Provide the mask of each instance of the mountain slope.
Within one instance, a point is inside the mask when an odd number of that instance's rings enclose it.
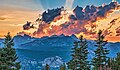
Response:
[[[69,49],[70,51],[70,46],[72,46],[74,41],[78,41],[77,40],[76,36],[72,35],[73,36],[66,36],[62,35],[58,36],[54,35],[50,37],[45,37],[37,39],[33,39],[35,40],[19,45],[21,46],[17,48],[21,49],[25,49],[39,51],[46,51],[44,50],[49,49],[49,51],[55,50],[56,48],[56,50],[59,49],[59,52],[61,48],[62,50],[61,51]]]
[[[46,36],[47,37],[37,38],[32,38],[28,36],[24,35],[26,36],[18,36],[14,37],[15,45],[17,42],[19,46],[17,46],[17,49],[23,49],[35,51],[57,51],[55,50],[62,51],[69,51],[70,53],[72,46],[73,48],[73,43],[76,41],[78,41],[78,38],[74,35],[68,36],[64,36],[63,34],[59,36],[55,35],[54,35],[50,37]],[[116,56],[114,55],[118,52],[120,52],[120,42],[112,43],[113,42],[108,42],[108,44],[104,47],[106,47],[110,50],[110,54],[108,55],[114,56]],[[95,45],[95,41],[91,40],[87,40],[88,42],[88,47],[89,45],[88,49],[90,53],[91,54],[88,56],[92,57],[93,55],[93,51],[97,48],[93,45]],[[19,44],[20,43],[18,42],[23,42],[21,43]]]

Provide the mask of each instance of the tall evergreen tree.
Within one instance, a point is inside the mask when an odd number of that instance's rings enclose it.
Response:
[[[117,53],[117,57],[115,58],[110,59],[110,68],[113,70],[119,70],[120,68],[120,53]]]
[[[78,62],[77,60],[78,56],[77,55],[78,51],[77,53],[78,43],[79,42],[74,42],[74,46],[73,44],[74,48],[72,48],[72,55],[71,53],[72,59],[66,64],[68,65],[68,69],[75,70],[77,70],[77,66]]]
[[[60,70],[66,70],[66,65],[64,64],[60,66]]]
[[[117,69],[118,70],[120,69],[120,52],[118,53],[117,54],[117,58],[116,56],[115,61]]]
[[[5,58],[6,60],[6,52],[2,49],[4,48],[0,48],[0,70],[7,69],[7,66]]]
[[[8,33],[5,37],[3,44],[4,44],[4,48],[1,48],[0,51],[1,49],[0,56],[0,70],[19,70],[20,68],[20,62],[15,61],[18,59],[18,58],[16,54],[16,52],[14,48],[13,49],[14,43],[12,37],[10,36],[10,32],[8,32]]]
[[[72,70],[90,70],[89,62],[87,60],[88,51],[87,48],[88,48],[87,41],[84,39],[83,38],[82,34],[79,39],[80,41],[79,42],[75,42],[74,44],[74,48],[71,50],[73,50],[72,57],[72,61],[71,59],[68,63],[68,68]]]
[[[93,58],[92,63],[94,67],[95,70],[100,70],[102,67],[102,70],[104,70],[103,67],[108,65],[107,64],[108,59],[107,54],[109,54],[109,50],[106,50],[108,49],[104,47],[107,43],[107,41],[104,41],[104,35],[103,35],[101,30],[99,30],[98,35],[96,42],[96,45],[94,45],[98,48],[93,52],[95,53],[95,57]]]
[[[46,63],[45,70],[50,70],[50,66],[47,64]]]

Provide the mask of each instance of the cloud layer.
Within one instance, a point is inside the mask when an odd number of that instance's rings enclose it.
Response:
[[[31,35],[34,36],[39,37],[46,36],[50,36],[55,34],[56,35],[64,34],[67,35],[75,34],[79,36],[81,34],[85,35],[86,36],[90,36],[88,37],[92,38],[96,36],[96,32],[100,29],[103,30],[104,34],[105,35],[110,36],[112,33],[112,35],[117,34],[114,36],[119,36],[119,28],[116,27],[116,33],[115,31],[111,31],[112,29],[115,30],[115,29],[114,25],[115,27],[116,22],[118,23],[119,18],[114,17],[110,20],[109,19],[110,17],[108,19],[108,16],[115,12],[117,10],[119,10],[119,4],[116,2],[111,2],[110,4],[106,5],[104,4],[101,6],[88,5],[84,8],[77,6],[73,11],[69,11],[63,10],[61,12],[61,8],[54,9],[43,12],[42,17],[40,20],[38,29]],[[52,20],[48,20],[45,16],[49,17]],[[102,28],[102,27],[104,24],[105,23],[106,28]],[[54,14],[60,14],[58,15],[57,15],[53,17]],[[106,22],[106,20],[108,20],[110,21],[109,22]],[[67,20],[63,22],[62,21],[62,20]],[[45,18],[45,20],[42,19]],[[104,23],[101,22],[105,21],[104,22]],[[59,23],[60,22],[62,23]]]

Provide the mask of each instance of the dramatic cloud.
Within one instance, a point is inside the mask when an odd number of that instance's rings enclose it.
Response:
[[[110,19],[110,20],[109,19],[111,17],[107,17],[109,16],[116,11],[120,9],[119,7],[120,5],[116,2],[111,2],[110,4],[106,5],[105,4],[101,6],[88,5],[84,8],[78,6],[72,11],[63,10],[65,9],[63,7],[61,8],[54,9],[43,12],[42,17],[38,19],[37,20],[38,25],[39,25],[37,30],[32,34],[30,35],[32,36],[39,37],[55,35],[61,35],[59,34],[69,35],[76,34],[78,37],[80,34],[84,34],[84,35],[92,37],[96,35],[96,33],[99,29],[103,30],[104,35],[109,35],[109,37],[112,33],[114,35],[115,30],[116,23],[118,23],[119,17],[114,17]],[[117,28],[116,32],[117,34],[119,30]],[[109,20],[111,22],[107,22],[108,19]],[[106,21],[106,22],[103,23],[102,21]],[[29,27],[27,28],[30,28],[30,26],[28,25]],[[105,28],[101,27],[104,26]],[[105,27],[106,26],[108,27]]]
[[[102,6],[96,7],[94,5],[90,6],[89,5],[84,8],[86,9],[84,9],[81,7],[77,6],[73,11],[74,12],[76,17],[77,17],[78,20],[86,20],[90,21],[88,20],[93,21],[95,22],[97,19],[98,18],[105,18],[108,13],[111,12],[112,12],[113,9],[117,8],[118,4],[115,2],[111,2],[110,4]]]
[[[116,27],[116,34],[117,32],[116,36],[120,36],[120,25],[117,29]]]
[[[43,12],[42,17],[42,21],[47,22],[45,23],[49,23],[52,22],[55,18],[56,17],[60,15],[61,15],[61,11],[65,8],[62,7],[60,8],[49,10],[48,8],[48,11]]]

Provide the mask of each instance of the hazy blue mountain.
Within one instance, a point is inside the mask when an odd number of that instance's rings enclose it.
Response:
[[[18,49],[23,49],[35,51],[54,51],[58,50],[59,51],[70,51],[73,46],[73,43],[76,41],[78,41],[78,39],[74,34],[70,36],[66,36],[62,34],[60,36],[54,35],[50,37],[46,36],[41,38],[33,38],[27,35],[22,36],[18,35],[14,37],[14,41],[17,48]],[[110,51],[111,54],[109,54],[113,56],[113,54],[117,53],[115,52],[120,52],[120,42],[114,42],[116,43],[108,42],[108,44],[106,46]],[[95,45],[95,41],[91,40],[87,40],[88,42],[88,47],[89,45],[88,49],[90,52],[92,54],[96,47],[93,45]]]
[[[3,47],[3,43],[1,43],[5,40],[0,38],[0,47]]]
[[[35,39],[30,36],[25,34],[23,35],[25,36],[18,35],[14,36],[13,40],[14,38],[15,48],[22,44],[30,42],[34,40]]]
[[[20,62],[21,60],[22,68],[23,69],[32,70],[36,69],[34,70],[39,70],[43,68],[46,63],[51,65],[51,70],[57,70],[58,66],[60,66],[60,64],[67,62],[71,59],[70,52],[71,54],[71,49],[73,46],[74,41],[78,41],[78,39],[75,35],[67,36],[66,36],[62,34],[63,35],[59,35],[61,36],[54,35],[50,37],[46,36],[41,38],[33,38],[27,35],[22,36],[18,35],[14,37],[15,46],[14,46],[16,49],[19,59]],[[107,42],[109,43],[105,46],[110,50],[110,52],[109,56],[112,57],[116,56],[116,53],[119,52],[120,52],[120,42],[113,43],[111,42]],[[95,41],[91,40],[87,40],[89,48],[88,46],[89,53],[90,52],[88,56],[89,60],[91,60],[94,55],[94,52],[93,51],[97,48],[93,45],[95,45]],[[1,42],[5,39],[0,39],[0,43],[3,43]]]
[[[20,49],[24,49],[38,51],[46,51],[48,49],[50,51],[57,50],[59,47],[59,51],[61,51],[69,49],[70,51],[70,46],[72,46],[74,41],[77,41],[77,37],[75,35],[69,36],[64,36],[63,34],[59,36],[54,35],[50,37],[46,37],[38,38],[34,39],[36,38],[33,39],[32,37],[31,39],[27,37],[26,39],[23,35],[23,39],[20,35],[20,39],[19,36],[17,36],[14,38],[16,43],[17,42],[18,42],[17,45],[19,44],[19,46],[19,47],[16,48]],[[19,42],[20,41],[24,42],[20,44],[19,43]],[[16,39],[17,38],[19,39]]]

